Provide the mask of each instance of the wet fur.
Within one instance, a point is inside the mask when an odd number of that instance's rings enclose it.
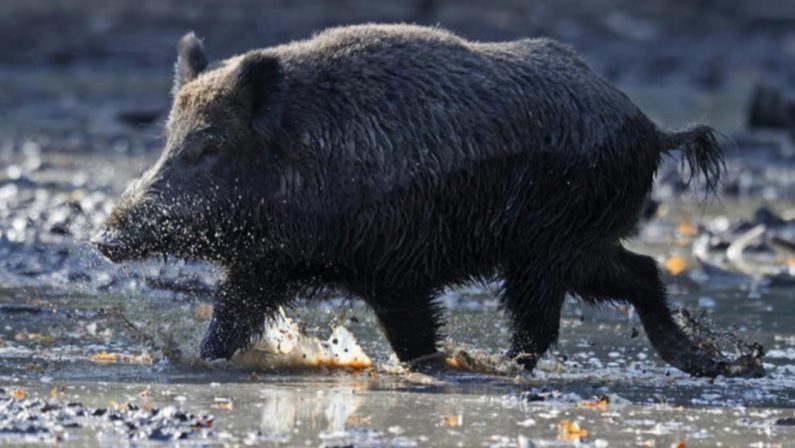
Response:
[[[227,204],[202,220],[207,228],[225,222],[224,239],[191,248],[191,254],[216,260],[228,273],[201,353],[208,358],[229,357],[262,328],[262,317],[300,292],[330,285],[364,299],[374,310],[400,360],[410,360],[435,352],[440,337],[441,311],[433,299],[448,285],[503,279],[502,304],[514,322],[511,353],[530,369],[557,338],[562,304],[567,292],[592,303],[629,302],[637,308],[652,343],[667,361],[693,374],[715,376],[725,369],[705,357],[673,323],[655,263],[649,258],[623,250],[621,240],[633,233],[662,154],[680,147],[693,172],[701,172],[713,188],[721,173],[722,155],[711,129],[702,125],[677,133],[662,132],[622,93],[592,72],[570,48],[545,38],[501,43],[472,43],[440,29],[403,25],[365,25],[327,30],[306,41],[250,52],[221,62],[190,79],[180,75],[171,126],[187,126],[178,116],[190,116],[213,104],[219,90],[245,92],[240,103],[253,110],[249,126],[256,132],[212,179],[222,185]],[[184,60],[204,61],[193,53]]]

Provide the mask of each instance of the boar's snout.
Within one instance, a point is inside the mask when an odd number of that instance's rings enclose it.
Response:
[[[126,246],[117,232],[107,229],[101,229],[90,238],[90,243],[95,246],[100,253],[111,261],[115,262],[122,261],[127,253]]]
[[[210,206],[199,197],[185,192],[190,182],[171,173],[154,172],[133,183],[122,195],[119,202],[90,241],[102,255],[114,263],[137,260],[160,255],[173,255],[189,258],[196,258],[207,254],[209,250],[206,237],[208,231],[200,213]]]
[[[89,241],[101,254],[114,263],[144,258],[155,250],[158,240],[156,232],[151,231],[157,227],[158,222],[150,204],[139,196],[134,188],[131,192],[125,192],[120,202],[112,211],[110,215]]]
[[[90,238],[90,243],[105,257],[112,262],[116,263],[124,261],[142,258],[146,256],[149,249],[145,242],[139,242],[131,241],[120,232],[116,230],[106,228],[102,228]]]

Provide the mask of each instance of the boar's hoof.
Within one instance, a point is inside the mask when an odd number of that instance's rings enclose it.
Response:
[[[511,350],[505,355],[507,359],[511,360],[519,365],[529,372],[532,372],[535,368],[539,360],[543,355],[521,352],[517,353],[515,350]]]
[[[208,361],[223,359],[227,360],[231,359],[239,347],[230,343],[223,338],[214,335],[209,332],[205,336],[201,344],[200,355],[203,360]]]
[[[237,351],[249,347],[252,343],[254,338],[262,327],[263,321],[252,316],[261,316],[261,313],[252,313],[248,316],[242,316],[238,313],[231,312],[221,304],[216,306],[215,314],[202,340],[200,354],[203,360],[231,359]]]
[[[755,354],[748,354],[740,357],[727,365],[726,370],[723,374],[728,377],[755,378],[761,378],[765,376],[766,372],[762,364],[762,360],[761,356],[755,356]]]
[[[745,355],[733,361],[725,360],[717,360],[703,353],[702,354],[684,359],[678,359],[676,358],[668,360],[671,364],[689,374],[698,377],[708,377],[713,378],[719,376],[729,377],[758,378],[765,376],[765,371],[762,365],[761,357],[756,357],[752,355]]]
[[[707,357],[703,359],[691,360],[689,362],[681,363],[672,362],[671,364],[691,375],[697,377],[702,377],[713,378],[725,374],[728,370],[728,363],[721,361],[717,361]]]
[[[409,370],[417,372],[426,373],[443,371],[449,369],[447,362],[447,354],[438,351],[430,354],[421,356],[407,362]]]

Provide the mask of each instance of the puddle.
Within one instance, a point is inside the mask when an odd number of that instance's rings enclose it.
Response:
[[[193,358],[205,321],[196,303],[174,301],[164,304],[142,297],[110,295],[91,296],[11,288],[0,293],[4,324],[0,332],[0,382],[7,396],[21,388],[28,399],[58,404],[79,403],[91,412],[117,407],[123,411],[119,420],[140,418],[128,407],[178,411],[197,419],[212,417],[212,428],[191,428],[187,440],[202,444],[247,443],[258,445],[387,446],[463,445],[514,446],[532,441],[537,446],[584,443],[596,446],[623,446],[641,443],[665,446],[686,440],[687,446],[744,445],[783,438],[793,431],[791,426],[776,423],[795,416],[795,364],[788,354],[795,349],[792,321],[795,305],[786,291],[769,291],[757,299],[740,290],[672,294],[675,302],[694,307],[706,294],[718,303],[710,316],[725,329],[733,322],[742,335],[769,347],[766,379],[694,379],[660,362],[644,337],[637,318],[626,310],[594,310],[571,300],[565,306],[560,342],[532,376],[512,371],[481,373],[474,369],[453,369],[427,374],[371,369],[270,367],[260,358],[249,364],[199,363]],[[370,311],[360,303],[338,299],[319,306],[300,306],[288,314],[317,341],[328,341],[343,312],[345,326],[375,363],[389,364],[391,355]],[[507,347],[507,328],[494,298],[484,291],[477,295],[460,294],[455,305],[448,305],[448,335],[456,345],[497,356]],[[166,436],[139,422],[136,431],[116,424],[106,416],[73,418],[79,426],[26,434],[38,441],[59,440],[70,446],[97,446]],[[125,317],[143,329],[155,321],[179,339],[187,355],[181,363],[169,361],[107,311],[120,302],[139,305],[125,309]],[[20,435],[0,434],[7,441],[21,441]]]

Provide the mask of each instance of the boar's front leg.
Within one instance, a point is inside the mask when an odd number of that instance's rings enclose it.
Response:
[[[528,370],[532,370],[538,361],[558,338],[561,312],[565,294],[565,290],[552,274],[540,276],[535,273],[532,261],[525,264],[517,264],[506,269],[502,298],[503,304],[512,321],[512,345],[508,355]]]
[[[755,377],[765,375],[761,366],[750,366],[745,369],[731,366],[725,361],[715,359],[681,330],[673,318],[666,299],[666,288],[660,278],[657,266],[651,257],[639,255],[618,247],[598,262],[589,263],[587,279],[574,292],[594,300],[625,300],[633,305],[640,318],[651,344],[664,360],[677,368],[695,376],[714,377],[719,375]]]
[[[432,295],[424,291],[404,290],[385,290],[368,296],[367,300],[372,307],[387,339],[398,358],[402,362],[410,362],[437,353],[437,346],[439,338],[439,329],[441,325],[441,308],[433,303]]]
[[[212,320],[201,344],[201,357],[206,360],[221,359],[229,359],[239,350],[246,347],[252,342],[252,338],[263,330],[266,317],[274,312],[278,306],[286,301],[286,289],[282,285],[264,280],[264,275],[255,269],[242,269],[238,271],[230,271],[222,283],[220,292],[215,301]]]

